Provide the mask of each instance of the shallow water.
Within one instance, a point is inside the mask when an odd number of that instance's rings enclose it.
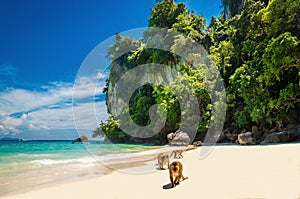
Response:
[[[23,142],[9,141],[0,141],[0,196],[3,195],[27,190],[36,186],[40,186],[59,181],[73,181],[80,178],[87,178],[91,176],[99,176],[109,172],[110,169],[100,162],[116,158],[123,158],[130,157],[133,153],[146,150],[159,148],[158,147],[143,145],[121,144],[103,144],[79,143],[71,144],[71,141],[27,141]]]

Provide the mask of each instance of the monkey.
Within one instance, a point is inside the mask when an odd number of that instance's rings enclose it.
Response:
[[[172,187],[173,189],[177,184],[178,186],[181,179],[182,177],[182,180],[188,179],[188,177],[184,177],[182,173],[183,169],[183,167],[181,163],[178,161],[174,161],[176,162],[172,162],[169,166],[169,171],[170,179]]]
[[[164,165],[167,164],[168,166],[167,168],[169,168],[169,155],[168,154],[160,153],[159,152],[157,159],[158,157],[158,165],[159,167],[157,168],[162,169],[164,169]]]
[[[192,145],[195,146],[202,146],[203,143],[200,141],[194,141]]]
[[[198,148],[198,146],[192,145],[188,145],[186,149],[184,150],[187,151],[193,150],[197,148]]]
[[[170,156],[170,159],[174,153],[174,158],[176,159],[183,158],[183,157],[182,153],[187,150],[176,150],[172,151],[172,152]]]

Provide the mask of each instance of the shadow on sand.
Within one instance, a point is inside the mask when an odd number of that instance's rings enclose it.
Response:
[[[171,189],[172,187],[171,183],[169,183],[165,185],[164,184],[163,189]]]

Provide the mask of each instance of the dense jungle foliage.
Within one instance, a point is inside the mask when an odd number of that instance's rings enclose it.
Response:
[[[156,27],[172,29],[182,33],[197,42],[203,45],[208,52],[211,59],[218,68],[225,84],[227,101],[226,120],[223,128],[235,131],[250,130],[252,125],[258,126],[262,131],[266,131],[274,126],[277,121],[282,121],[285,126],[289,124],[300,124],[300,47],[299,43],[300,25],[300,0],[244,0],[242,10],[237,12],[234,1],[223,1],[236,15],[226,21],[224,13],[218,17],[212,17],[211,22],[207,27],[204,18],[187,9],[183,3],[176,4],[173,0],[158,1],[155,7],[151,11],[151,15],[149,19],[149,27]],[[118,117],[112,116],[92,133],[95,137],[104,134],[109,140],[119,142],[135,142],[165,144],[167,140],[166,135],[177,130],[180,124],[180,108],[178,96],[171,92],[172,89],[185,91],[186,87],[182,82],[188,82],[194,90],[198,99],[201,116],[201,120],[196,128],[198,133],[196,139],[203,139],[208,128],[211,117],[212,106],[207,86],[204,81],[204,76],[207,72],[193,68],[189,64],[173,53],[180,44],[187,42],[185,38],[177,38],[171,46],[172,52],[168,52],[160,50],[145,48],[145,42],[152,42],[145,38],[139,41],[129,38],[125,38],[120,35],[116,35],[116,44],[110,47],[108,57],[112,62],[111,69],[116,64],[127,69],[146,63],[157,63],[175,67],[185,75],[180,79],[176,80],[170,87],[163,87],[159,85],[144,85],[131,97],[129,111],[132,119],[136,124],[144,126],[150,123],[148,112],[153,103],[161,105],[167,113],[167,121],[165,126],[159,134],[147,139],[137,139],[129,136],[120,130]],[[121,45],[129,45],[136,49],[131,52],[120,56]],[[116,70],[112,69],[108,82],[116,81],[121,74],[116,74]],[[168,38],[167,32],[164,37]]]

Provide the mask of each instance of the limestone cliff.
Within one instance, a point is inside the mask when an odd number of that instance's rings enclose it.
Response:
[[[139,85],[141,86],[147,83],[156,83],[160,82],[169,83],[173,81],[179,73],[174,68],[170,67],[164,67],[164,69],[157,71],[151,71],[151,65],[145,65],[141,66],[139,71],[135,71],[136,75],[135,75],[129,79],[123,78],[121,77],[131,70],[125,66],[121,66],[117,64],[112,64],[110,74],[110,78],[108,84],[108,89],[106,95],[106,102],[108,111],[111,115],[115,116],[119,115],[122,111],[122,107],[125,107],[129,102],[126,96],[130,96],[135,93],[129,93],[133,90],[128,86]]]
[[[243,7],[244,1],[245,0],[222,0],[223,5],[224,9],[225,19],[228,20],[234,16],[234,15],[242,13],[241,12]]]
[[[252,3],[260,1],[262,3],[266,6],[267,5],[268,5],[269,0],[222,0],[222,2],[224,9],[225,19],[228,20],[235,16],[236,14],[240,14],[241,13],[244,6],[244,4],[248,3],[252,4]]]

